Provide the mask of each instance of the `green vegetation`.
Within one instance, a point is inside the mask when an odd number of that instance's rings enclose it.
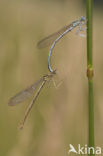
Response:
[[[92,46],[92,42],[93,36],[92,38],[93,24],[93,16],[92,18],[93,14],[92,16],[93,12],[92,8],[93,6],[93,0],[87,0],[87,66],[88,64],[87,69],[88,85],[89,91],[88,89],[89,93],[88,99],[89,109],[89,147],[94,147],[94,102],[93,87],[93,59],[92,48],[93,50]],[[91,152],[91,156],[93,155]]]

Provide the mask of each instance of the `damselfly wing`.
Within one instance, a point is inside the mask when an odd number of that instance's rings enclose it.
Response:
[[[20,103],[24,101],[33,95],[34,92],[38,86],[44,79],[43,77],[37,81],[32,85],[24,90],[20,92],[11,98],[8,103],[10,106],[13,106]]]
[[[43,48],[47,47],[52,44],[55,40],[57,38],[64,32],[73,25],[71,24],[68,25],[62,28],[58,31],[52,34],[47,37],[46,37],[38,42],[37,45],[38,48]]]

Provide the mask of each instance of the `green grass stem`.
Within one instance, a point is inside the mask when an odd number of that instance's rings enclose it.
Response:
[[[93,8],[93,0],[87,0],[86,3],[87,19],[87,69],[88,85],[88,93],[89,91],[88,96],[89,112],[89,147],[94,147],[94,102],[93,87],[93,59],[92,46],[93,48],[92,43],[92,37],[93,39],[92,35],[93,25],[92,27],[93,14],[92,16],[93,11],[92,6]],[[95,155],[91,152],[90,156],[94,156]]]

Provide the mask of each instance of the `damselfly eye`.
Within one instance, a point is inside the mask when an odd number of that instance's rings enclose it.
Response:
[[[87,19],[83,16],[81,16],[81,21],[85,21]]]

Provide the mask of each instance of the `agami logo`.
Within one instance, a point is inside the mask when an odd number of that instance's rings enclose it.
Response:
[[[69,147],[68,154],[73,153],[82,155],[80,154],[92,154],[90,153],[94,154],[99,155],[102,153],[101,148],[102,147],[94,147],[96,148],[92,147],[88,147],[87,145],[83,146],[82,147],[79,143],[77,146],[77,148],[76,148],[71,144],[69,144]]]

